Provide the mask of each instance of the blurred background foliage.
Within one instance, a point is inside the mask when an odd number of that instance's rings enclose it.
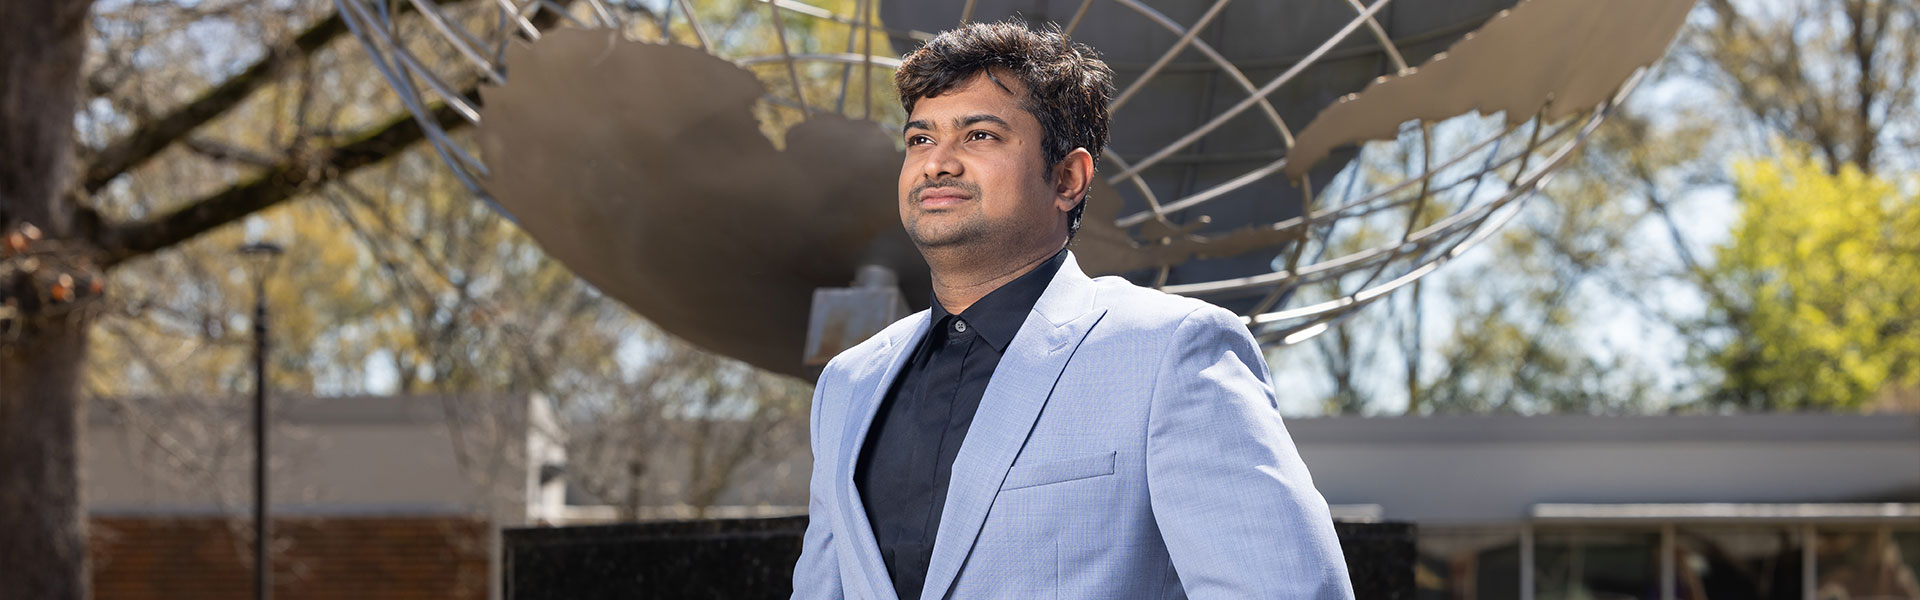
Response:
[[[1709,361],[1727,377],[1715,399],[1741,407],[1791,409],[1857,409],[1878,400],[1893,401],[1920,388],[1920,194],[1846,163],[1834,174],[1800,150],[1783,144],[1777,160],[1746,160],[1735,167],[1735,181],[1741,212],[1730,240],[1716,247],[1715,278],[1727,283],[1727,296],[1716,299],[1715,315],[1729,337]]]

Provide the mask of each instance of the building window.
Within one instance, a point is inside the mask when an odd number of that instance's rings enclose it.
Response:
[[[1536,600],[1660,600],[1660,534],[1656,531],[1595,529],[1569,530],[1545,529],[1535,533],[1534,574]]]
[[[1900,553],[1905,571],[1903,577],[1908,582],[1910,598],[1920,598],[1920,529],[1902,531],[1896,530],[1892,532],[1895,547]]]
[[[1904,519],[1819,521],[1784,519],[1732,521],[1646,519],[1631,523],[1579,522],[1533,524],[1531,529],[1510,525],[1427,525],[1418,529],[1415,579],[1417,600],[1920,600],[1920,522]]]
[[[1785,527],[1752,526],[1748,527],[1679,528],[1676,533],[1675,598],[1690,600],[1798,600],[1802,598],[1802,544],[1796,529]]]
[[[1884,599],[1920,599],[1920,561],[1911,555],[1920,549],[1920,531],[1895,531],[1887,527],[1853,529],[1834,527],[1817,531],[1815,545],[1817,581],[1815,598],[1819,600]]]
[[[1418,600],[1519,600],[1520,531],[1514,527],[1422,526],[1418,534],[1415,578]]]

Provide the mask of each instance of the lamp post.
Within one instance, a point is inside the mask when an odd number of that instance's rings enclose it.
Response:
[[[257,242],[241,246],[238,250],[244,259],[255,288],[255,314],[253,319],[255,376],[254,400],[253,404],[254,466],[255,574],[255,599],[264,600],[270,597],[270,571],[269,552],[270,530],[268,522],[266,396],[267,392],[266,359],[268,346],[267,311],[265,284],[283,250],[278,244]]]

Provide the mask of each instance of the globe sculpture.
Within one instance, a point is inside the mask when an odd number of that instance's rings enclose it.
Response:
[[[1074,252],[1091,275],[1109,274],[1237,310],[1263,343],[1292,344],[1307,339],[1458,257],[1510,220],[1667,50],[1692,0],[1464,0],[1444,3],[1343,0],[856,0],[840,11],[793,0],[746,0],[722,32],[684,0],[558,3],[551,0],[476,2],[337,0],[346,20],[456,177],[580,276],[676,335],[763,368],[801,376],[907,309],[927,306],[928,274],[898,225],[893,184],[902,159],[890,75],[901,54],[955,23],[1012,18],[1055,24],[1100,52],[1116,73],[1112,135]],[[846,307],[825,301],[856,280],[899,300]],[[842,27],[845,48],[802,47],[795,31]],[[743,36],[779,42],[775,51],[733,56],[715,49]],[[457,58],[455,67],[430,68],[427,54]],[[448,131],[463,123],[476,125],[471,141]]]

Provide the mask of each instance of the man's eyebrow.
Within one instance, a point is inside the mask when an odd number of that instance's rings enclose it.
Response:
[[[1012,129],[1011,125],[1005,120],[995,115],[982,113],[954,119],[956,128],[962,128],[983,122],[988,122],[996,124],[1001,127],[1007,129]]]
[[[982,122],[992,123],[1006,129],[1012,129],[1011,125],[1005,120],[995,115],[983,113],[954,118],[954,128],[963,128]],[[903,133],[912,129],[934,130],[931,123],[925,120],[912,120],[905,123],[902,129]]]

